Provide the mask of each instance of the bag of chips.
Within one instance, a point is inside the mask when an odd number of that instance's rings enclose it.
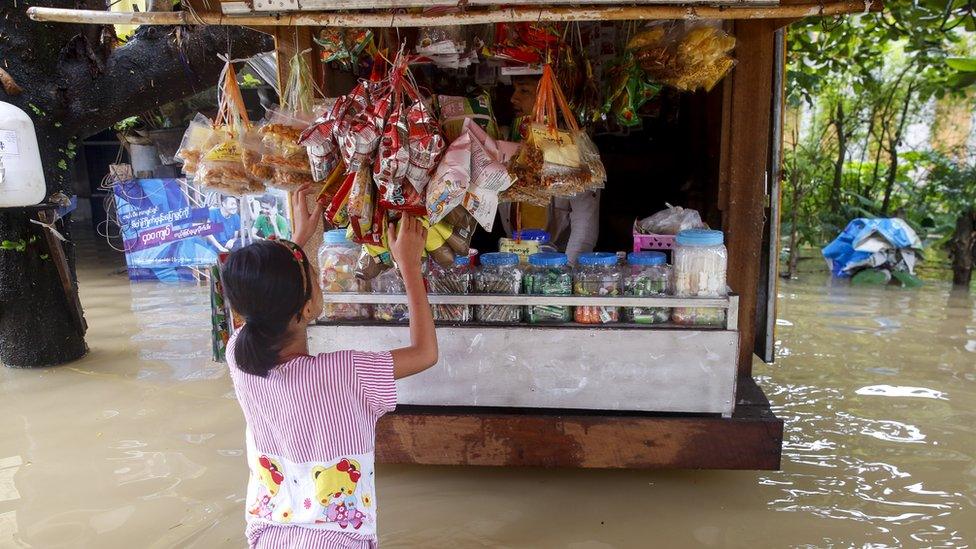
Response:
[[[182,173],[192,176],[196,174],[202,155],[215,144],[214,127],[214,121],[198,112],[189,124],[178,149],[174,157],[183,163]]]
[[[735,46],[735,38],[721,29],[705,23],[676,23],[668,26],[656,25],[635,36],[628,45],[638,63],[652,79],[683,91],[693,91],[699,89],[709,91],[734,67],[735,61],[730,55]]]

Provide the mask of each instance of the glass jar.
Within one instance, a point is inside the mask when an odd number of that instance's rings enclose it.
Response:
[[[366,284],[355,276],[356,267],[361,246],[348,240],[344,229],[326,231],[318,255],[320,271],[319,283],[324,294],[365,291]],[[349,320],[368,319],[370,315],[370,305],[342,303],[326,303],[323,307],[322,320]]]
[[[724,234],[719,230],[693,229],[680,232],[676,237],[673,262],[674,292],[676,297],[722,297],[727,295],[726,273],[727,269],[727,251],[724,245]],[[718,326],[725,323],[726,310],[718,308],[673,308],[672,319],[676,324]]]
[[[462,295],[470,293],[473,275],[469,256],[457,256],[454,261],[454,266],[450,268],[444,268],[434,264],[431,268],[431,272],[428,281],[431,294],[457,294]],[[442,304],[432,306],[433,317],[435,321],[452,322],[469,322],[472,318],[472,311],[469,305]]]
[[[556,252],[555,248],[549,245],[550,240],[550,236],[548,232],[540,229],[523,229],[525,230],[513,232],[512,238],[501,238],[499,241],[499,252],[506,252],[518,254],[520,260],[520,264],[525,265],[528,263],[528,259],[531,255],[542,252]]]
[[[663,252],[653,251],[633,252],[628,255],[628,268],[626,282],[626,295],[638,297],[667,296],[670,286],[671,270],[666,261],[666,256]],[[669,322],[671,314],[671,309],[667,307],[629,307],[624,310],[625,320],[640,324],[653,324]]]
[[[520,293],[523,273],[519,266],[519,258],[515,253],[497,252],[484,254],[480,258],[481,266],[477,271],[475,277],[475,294],[493,294],[516,295]],[[502,323],[521,322],[522,308],[518,306],[490,305],[477,305],[476,310],[477,320],[481,322],[494,323]]]
[[[378,294],[401,295],[405,294],[405,288],[399,269],[393,268],[385,271],[375,277],[371,282],[372,294]],[[378,321],[397,322],[405,322],[409,320],[409,310],[406,304],[377,303],[373,307],[373,319]]]
[[[578,269],[576,273],[574,289],[577,296],[596,296],[605,297],[621,295],[623,288],[623,278],[621,270],[618,266],[618,256],[613,253],[598,252],[582,254],[578,260]],[[620,318],[620,307],[604,306],[576,306],[575,311],[575,318],[576,322],[587,324],[598,324],[618,322]]]
[[[543,252],[529,256],[529,266],[524,276],[524,293],[530,295],[559,296],[570,296],[573,292],[573,277],[571,268],[568,263],[568,256],[563,253]],[[528,305],[525,312],[528,323],[570,322],[572,317],[572,307],[556,305]]]

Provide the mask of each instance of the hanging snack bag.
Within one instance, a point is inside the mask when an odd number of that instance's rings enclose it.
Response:
[[[280,107],[269,113],[268,122],[261,128],[263,151],[262,162],[273,170],[272,185],[287,190],[293,190],[303,185],[314,181],[307,148],[300,144],[300,138],[312,120],[314,89],[312,74],[305,57],[305,52],[298,52],[290,59],[288,78],[285,83]]]
[[[730,54],[735,45],[735,38],[722,30],[706,24],[697,23],[692,25],[674,24],[668,26],[656,25],[634,37],[628,44],[638,63],[651,78],[680,90],[689,91],[700,89],[711,90],[728,72],[736,64]]]
[[[326,209],[324,213],[326,219],[336,227],[345,227],[349,225],[349,218],[348,205],[349,195],[356,178],[356,173],[344,174],[342,182]]]
[[[219,191],[225,194],[237,195],[261,192],[264,188],[263,182],[253,177],[250,170],[244,165],[245,148],[245,137],[252,129],[237,82],[236,73],[229,59],[225,64],[218,89],[219,103],[218,114],[214,121],[212,145],[202,157],[195,177],[204,187]]]
[[[200,161],[204,153],[215,144],[214,125],[212,120],[198,112],[189,124],[174,158],[183,162],[183,173],[191,176],[195,174],[199,166]]]
[[[455,96],[438,95],[437,100],[440,126],[448,143],[452,142],[460,136],[462,127],[465,119],[472,119],[487,132],[490,137],[498,138],[498,127],[492,109],[490,97],[486,91],[472,98]]]

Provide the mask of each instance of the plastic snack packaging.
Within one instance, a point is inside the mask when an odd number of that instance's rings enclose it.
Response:
[[[706,23],[697,22],[690,24],[657,25],[635,36],[627,47],[632,50],[638,63],[651,78],[680,90],[691,91],[699,89],[711,90],[736,63],[730,55],[735,46],[735,38],[722,30]]]
[[[236,78],[236,74],[231,63],[227,61],[220,77],[218,90],[219,102],[218,114],[215,119],[211,136],[207,140],[208,150],[202,155],[194,177],[203,186],[226,194],[237,195],[261,192],[264,188],[263,182],[253,176],[250,170],[245,166],[244,159],[246,155],[246,138],[252,130],[252,125],[248,117]]]
[[[313,112],[314,84],[311,71],[305,58],[304,52],[297,52],[290,61],[288,77],[282,95],[281,106],[269,112],[268,121],[261,129],[262,139],[262,162],[273,170],[272,185],[287,190],[293,190],[305,184],[313,182],[312,167],[306,146],[300,144],[300,139],[314,117]]]
[[[708,228],[702,220],[698,211],[693,209],[685,209],[679,206],[673,206],[666,204],[667,208],[634,223],[637,233],[650,234],[675,235],[684,230]]]
[[[546,64],[540,80],[528,138],[515,162],[514,175],[521,177],[513,187],[518,187],[528,202],[544,205],[550,196],[573,196],[587,189],[596,188],[605,181],[605,171],[596,148],[580,129],[574,116],[555,78],[551,66]],[[561,113],[566,129],[558,128],[557,119]],[[581,155],[580,145],[581,140],[586,151]],[[538,165],[538,175],[533,173]]]
[[[437,96],[437,102],[440,124],[447,142],[451,143],[461,135],[464,120],[471,119],[483,129],[491,138],[498,138],[498,129],[492,108],[490,97],[487,91],[473,97],[465,97],[441,95]]]
[[[213,121],[202,114],[198,112],[189,124],[174,158],[183,161],[183,173],[191,176],[195,174],[199,166],[200,161],[204,153],[214,145],[214,126]]]

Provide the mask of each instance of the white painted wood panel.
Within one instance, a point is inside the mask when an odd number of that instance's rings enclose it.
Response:
[[[466,326],[437,328],[441,362],[428,371],[398,382],[398,400],[400,404],[561,408],[605,410],[731,414],[734,404],[738,332],[722,330],[650,329],[645,330]],[[345,349],[380,351],[406,346],[409,338],[406,326],[321,325],[309,327],[310,348],[313,353]]]

